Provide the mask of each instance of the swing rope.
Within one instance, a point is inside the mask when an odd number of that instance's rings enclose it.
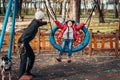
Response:
[[[91,13],[85,23],[86,25],[88,22],[88,27],[86,28],[89,28],[92,16],[96,6],[95,4],[91,12]]]
[[[44,0],[46,7],[46,8],[48,11],[50,15],[53,20],[57,20],[56,15],[52,7],[51,6],[50,0]],[[49,7],[49,8],[48,9],[48,7]],[[50,10],[49,11],[49,9],[50,9]]]
[[[57,20],[56,15],[52,7],[51,6],[51,5],[50,6],[50,7],[54,16],[55,16],[56,21]],[[48,0],[48,4],[50,4],[52,4],[50,2],[50,0]]]
[[[50,23],[51,34],[49,35],[53,35],[52,26],[50,18],[50,15],[53,21],[56,20],[57,20],[55,12],[54,13],[52,6],[51,8],[50,2],[49,0],[48,1],[48,2],[44,0],[44,2],[47,13],[46,13],[49,21]],[[52,12],[51,14],[47,6],[47,5],[48,3],[50,6],[49,6]],[[53,13],[53,14],[52,15],[52,13]]]
[[[50,23],[50,28],[52,32],[52,26],[50,18],[50,13],[49,12],[46,4],[44,0],[45,7],[47,12],[48,13],[46,13],[49,21]]]

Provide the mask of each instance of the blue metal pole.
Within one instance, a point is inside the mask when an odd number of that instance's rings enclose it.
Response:
[[[8,4],[7,10],[5,15],[4,22],[2,27],[2,31],[0,37],[0,50],[1,52],[2,45],[2,41],[3,43],[5,33],[8,20],[9,14],[10,16],[10,12],[12,5],[12,0],[7,0],[9,1]]]
[[[17,1],[19,0],[15,0],[14,3],[14,7],[12,19],[12,23],[10,35],[10,42],[8,52],[8,59],[11,59],[12,47],[14,35],[15,27],[15,23],[17,10]]]

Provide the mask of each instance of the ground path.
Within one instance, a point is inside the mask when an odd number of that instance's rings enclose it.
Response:
[[[34,65],[33,72],[33,73],[38,76],[32,80],[120,80],[120,59],[118,58],[116,59],[112,56],[97,56],[89,57],[86,55],[74,55],[73,60],[73,62],[69,64],[68,65],[67,60],[65,56],[63,56],[63,61],[62,63],[58,63],[55,59],[56,55],[54,54],[38,54],[40,55],[36,55],[36,60]],[[13,61],[12,80],[17,80],[18,71],[19,61],[19,56],[17,55],[13,55],[12,58]],[[4,55],[2,54],[0,54],[0,55]]]

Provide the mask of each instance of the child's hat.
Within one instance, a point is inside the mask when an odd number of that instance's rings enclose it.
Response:
[[[35,19],[40,19],[44,18],[44,13],[38,9],[37,10],[35,14]]]

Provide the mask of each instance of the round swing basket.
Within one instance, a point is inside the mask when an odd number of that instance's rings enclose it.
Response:
[[[72,52],[76,52],[81,50],[87,46],[89,42],[90,38],[90,34],[87,28],[85,26],[80,30],[82,30],[85,36],[84,35],[84,40],[81,42],[83,43],[81,43],[77,46],[72,48]],[[62,50],[62,47],[56,42],[55,37],[55,33],[58,29],[58,27],[56,26],[54,26],[51,31],[51,34],[49,38],[51,43],[53,46],[55,48],[60,51]],[[66,47],[64,51],[64,52],[68,52],[68,48]]]

